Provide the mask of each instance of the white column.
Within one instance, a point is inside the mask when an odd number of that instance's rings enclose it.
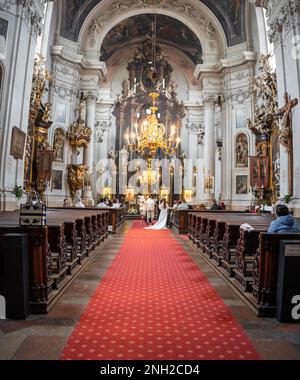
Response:
[[[92,132],[90,142],[87,148],[84,149],[84,155],[83,159],[84,163],[88,168],[87,173],[92,175],[94,171],[94,130],[96,111],[96,95],[88,95],[86,101],[86,127],[90,128]],[[83,199],[86,205],[94,205],[94,201],[92,191],[92,187],[89,189],[85,189],[83,193]]]
[[[90,128],[92,132],[90,142],[87,148],[85,148],[84,153],[84,164],[88,166],[88,173],[92,173],[93,171],[94,155],[94,126],[95,122],[96,106],[96,97],[93,95],[89,95],[87,96],[86,105],[86,127]]]
[[[204,108],[205,106],[205,120],[204,155],[205,175],[205,179],[212,176],[215,180],[215,154],[216,150],[215,127],[215,117],[214,119],[215,103],[214,98],[210,96],[205,99]],[[205,194],[205,200],[210,200],[214,198],[214,189],[208,193],[206,189]]]
[[[40,53],[45,59],[47,58],[47,54],[49,43],[50,30],[52,18],[54,4],[53,2],[49,2],[46,4],[47,8],[44,20],[44,27],[43,31],[41,44],[40,49]]]

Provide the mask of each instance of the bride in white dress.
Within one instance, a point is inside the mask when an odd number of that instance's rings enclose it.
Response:
[[[146,229],[148,229],[157,230],[166,229],[168,214],[169,206],[166,201],[165,198],[160,204],[159,206],[160,212],[159,218],[156,224],[152,226],[148,227],[144,228]]]

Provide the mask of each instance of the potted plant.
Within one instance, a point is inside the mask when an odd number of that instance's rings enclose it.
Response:
[[[21,200],[24,193],[23,188],[24,187],[20,186],[16,185],[12,191],[12,192],[15,196],[17,200],[17,205],[19,205],[20,200]]]
[[[292,201],[293,197],[294,196],[290,193],[289,193],[285,195],[284,196],[282,200],[287,204],[288,204]]]

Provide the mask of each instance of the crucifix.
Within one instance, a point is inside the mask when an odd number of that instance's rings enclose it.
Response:
[[[285,149],[288,154],[288,192],[293,195],[293,141],[292,126],[292,122],[291,113],[293,108],[298,105],[298,98],[291,100],[291,98],[286,91],[284,97],[285,105],[279,109],[280,127],[279,141]]]

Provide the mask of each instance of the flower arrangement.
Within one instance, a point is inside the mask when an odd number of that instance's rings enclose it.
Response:
[[[285,195],[284,194],[283,200],[286,204],[290,203],[292,201],[293,197],[294,196],[290,193],[289,193]]]
[[[134,207],[130,207],[128,210],[128,214],[131,215],[137,215],[138,214],[138,210]]]
[[[12,193],[16,196],[17,200],[20,200],[22,198],[24,191],[23,192],[23,187],[21,186],[16,185],[14,189],[13,188]]]

